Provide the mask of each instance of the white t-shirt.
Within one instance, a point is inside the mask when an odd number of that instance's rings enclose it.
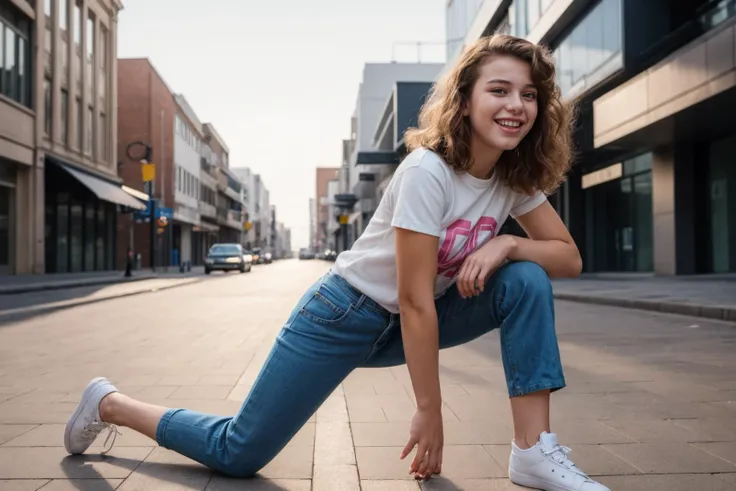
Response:
[[[540,192],[528,196],[514,192],[495,177],[485,180],[476,178],[466,172],[454,172],[439,155],[429,150],[420,148],[410,153],[399,166],[391,180],[383,197],[368,226],[349,251],[342,252],[337,258],[332,270],[390,312],[399,313],[395,239],[395,226],[439,237],[438,266],[434,291],[436,299],[442,295],[454,282],[465,257],[495,236],[509,215],[516,217],[530,212],[546,200],[546,196]]]

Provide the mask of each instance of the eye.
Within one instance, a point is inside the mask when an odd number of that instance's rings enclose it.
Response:
[[[490,92],[499,95],[503,95],[507,94],[507,93],[506,89],[502,88],[494,88],[490,90]]]
[[[529,100],[533,100],[531,101],[537,100],[537,93],[535,92],[528,92],[523,94],[523,97]]]

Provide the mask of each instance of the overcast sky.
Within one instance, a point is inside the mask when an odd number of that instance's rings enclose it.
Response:
[[[445,0],[210,0],[206,2],[191,0],[127,0],[119,18],[118,57],[148,57],[174,92],[183,93],[203,122],[211,122],[229,145],[231,167],[248,167],[261,174],[277,209],[277,219],[292,229],[292,248],[308,245],[308,201],[315,193],[315,166],[340,166],[342,140],[349,136],[350,125],[363,65],[367,62],[417,61],[416,49],[402,43],[421,41],[443,43],[445,36]],[[444,46],[423,49],[423,61],[444,61]]]

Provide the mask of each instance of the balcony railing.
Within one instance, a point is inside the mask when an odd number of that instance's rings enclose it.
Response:
[[[206,202],[200,201],[199,206],[200,214],[205,217],[214,218],[217,216],[217,211],[216,207]]]

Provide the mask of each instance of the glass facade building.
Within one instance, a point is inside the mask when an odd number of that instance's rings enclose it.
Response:
[[[466,18],[473,9],[461,11],[457,1],[448,3],[448,42],[462,46],[470,26],[485,22],[484,35],[505,31],[551,48],[557,67],[557,81],[565,98],[579,103],[575,134],[576,160],[566,183],[550,198],[582,252],[585,272],[653,272],[657,274],[703,274],[736,272],[736,128],[731,108],[736,107],[736,44],[736,0],[694,0],[682,3],[665,0],[517,0],[496,3],[496,11],[490,12],[488,2],[474,7],[477,18]],[[523,233],[512,220],[503,228],[512,233]],[[450,27],[463,34],[453,39]],[[452,50],[448,49],[448,60],[453,61]]]
[[[82,184],[53,163],[47,163],[46,168],[45,212],[45,253],[46,273],[67,273],[111,270],[115,269],[117,209],[116,205],[99,199]]]
[[[578,93],[598,83],[623,68],[622,43],[622,26],[621,22],[622,0],[602,0],[556,44],[554,55],[557,66],[558,83],[564,95]]]
[[[584,244],[578,244],[587,251],[587,271],[604,271],[649,272],[653,270],[652,174],[652,153],[646,153],[641,155],[587,174],[583,177],[586,217]],[[585,179],[596,176],[603,176],[596,179]]]

